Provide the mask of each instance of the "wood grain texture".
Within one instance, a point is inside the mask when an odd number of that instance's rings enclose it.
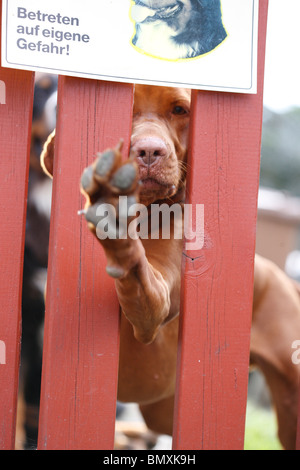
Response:
[[[179,359],[173,445],[175,449],[243,449],[246,405],[253,284],[253,270],[255,243],[257,200],[259,177],[265,41],[268,1],[260,0],[259,37],[258,95],[250,95],[204,92],[193,92],[193,104],[189,162],[190,168],[187,194],[189,203],[204,204],[204,247],[196,252],[186,251],[183,258],[181,324],[179,342]]]
[[[1,261],[0,276],[0,339],[2,346],[5,350],[5,364],[0,364],[0,379],[1,389],[0,412],[0,449],[10,449],[14,448],[20,350],[21,318],[21,297],[24,243],[29,160],[30,136],[32,114],[34,73],[5,69],[0,67],[0,79],[5,85],[5,104],[0,104],[0,199],[1,203],[0,208],[1,223],[0,236],[0,257]]]
[[[300,391],[299,389],[299,394],[298,411],[298,420],[297,431],[296,446],[296,450],[300,450]]]
[[[79,190],[81,171],[93,161],[97,152],[116,145],[121,137],[125,140],[124,155],[128,155],[131,129],[132,95],[132,86],[72,78],[61,77],[59,85],[57,137],[56,138],[49,256],[50,255],[47,292],[39,438],[39,449],[113,449],[118,363],[119,331],[119,305],[116,296],[114,282],[105,272],[106,262],[100,243],[89,231],[84,217],[79,217],[76,212],[84,206],[84,199]]]

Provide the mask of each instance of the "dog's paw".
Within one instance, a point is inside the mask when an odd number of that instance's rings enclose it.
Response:
[[[87,204],[86,203],[85,217],[91,230],[97,233],[99,240],[110,239],[116,239],[124,237],[124,229],[126,232],[128,223],[132,219],[128,215],[128,211],[131,206],[139,202],[139,172],[137,163],[132,160],[122,161],[121,151],[122,147],[122,140],[115,149],[110,149],[98,154],[93,164],[85,169],[81,177],[81,191],[85,195]],[[127,221],[125,226],[120,221],[121,217]],[[122,198],[119,196],[127,196]]]

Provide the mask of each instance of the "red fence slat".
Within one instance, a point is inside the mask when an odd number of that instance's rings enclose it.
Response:
[[[264,57],[268,1],[260,0],[259,26],[258,95],[245,95],[203,92],[193,92],[193,115],[191,134],[190,175],[187,194],[190,202],[204,204],[204,247],[199,251],[185,253],[182,286],[183,291],[177,391],[174,438],[174,449],[243,449],[247,388],[250,326],[252,306],[253,276],[253,261],[255,246],[257,199],[259,175],[262,111]]]
[[[79,191],[80,176],[84,168],[92,162],[97,151],[116,145],[121,135],[125,141],[124,156],[129,146],[131,126],[132,86],[65,77],[60,79],[58,105],[59,109],[56,142],[49,254],[50,258],[47,293],[39,438],[39,449],[113,449],[118,364],[119,308],[113,280],[105,273],[106,262],[101,246],[88,230],[84,217],[79,217],[76,212],[84,206],[84,199]]]
[[[300,388],[299,390],[299,394],[298,411],[298,420],[297,429],[296,446],[296,450],[300,450]]]
[[[0,258],[1,262],[0,277],[0,339],[1,343],[0,374],[1,397],[0,404],[0,449],[13,449],[14,447],[20,348],[21,318],[21,295],[26,206],[28,175],[30,136],[32,113],[34,74],[28,72],[4,69],[0,67],[0,182],[0,214],[1,218],[0,241]]]

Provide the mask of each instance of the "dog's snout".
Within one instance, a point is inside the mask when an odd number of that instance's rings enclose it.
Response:
[[[133,157],[137,158],[139,163],[146,166],[150,166],[154,164],[161,158],[167,157],[168,153],[168,150],[166,145],[162,139],[149,137],[147,138],[141,138],[135,142],[131,149],[132,155]]]

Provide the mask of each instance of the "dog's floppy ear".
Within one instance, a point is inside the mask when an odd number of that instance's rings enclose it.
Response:
[[[45,173],[49,175],[52,179],[53,175],[53,167],[54,157],[55,135],[55,129],[49,136],[47,140],[44,145],[43,150],[41,154],[41,165]]]

